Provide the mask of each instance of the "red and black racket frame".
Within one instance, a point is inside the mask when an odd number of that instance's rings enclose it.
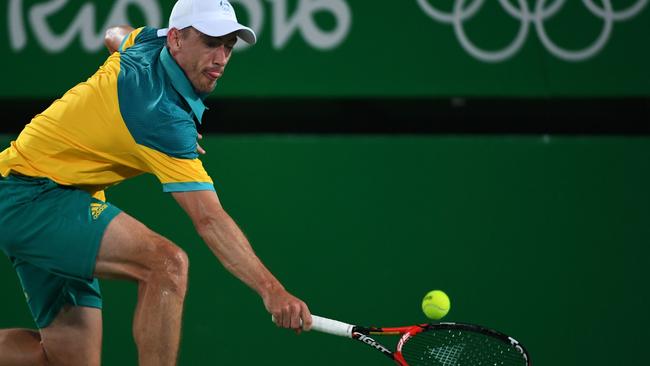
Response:
[[[500,339],[506,343],[510,344],[522,354],[526,360],[528,366],[531,366],[530,358],[525,348],[516,340],[504,334],[494,330],[471,324],[466,324],[447,322],[441,323],[428,323],[411,326],[401,327],[388,327],[384,328],[370,327],[354,326],[352,330],[352,338],[361,342],[381,352],[386,356],[394,361],[397,365],[404,366],[409,366],[402,354],[402,347],[410,338],[422,332],[434,329],[439,330],[462,330],[476,332]],[[389,349],[370,336],[373,335],[402,335],[394,352]]]

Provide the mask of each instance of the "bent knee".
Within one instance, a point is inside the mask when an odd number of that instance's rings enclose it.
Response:
[[[149,264],[149,271],[148,282],[154,281],[175,291],[185,292],[189,267],[189,260],[187,254],[180,248],[165,238],[156,238],[151,255],[151,260]]]
[[[186,253],[182,249],[167,240],[165,244],[161,244],[158,248],[158,253],[159,257],[162,261],[156,269],[165,273],[171,276],[182,277],[187,277],[189,266],[189,259]]]

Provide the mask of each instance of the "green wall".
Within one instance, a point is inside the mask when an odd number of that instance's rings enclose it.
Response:
[[[485,324],[515,336],[529,348],[535,365],[646,365],[642,352],[622,351],[643,348],[650,323],[647,280],[650,276],[650,171],[650,138],[514,136],[415,137],[205,136],[206,163],[225,207],[244,229],[262,259],[290,290],[307,301],[314,313],[365,324],[392,325],[425,321],[419,309],[420,298],[431,288],[445,289],[453,301],[448,320]],[[109,190],[110,200],[184,248],[191,259],[189,295],[185,312],[181,365],[389,365],[382,355],[337,337],[313,333],[298,336],[275,328],[257,296],[225,271],[193,232],[188,219],[152,177],[140,177]],[[136,289],[134,284],[104,280],[104,364],[134,365],[136,358],[130,327]],[[0,327],[32,326],[17,280],[7,260],[0,260],[0,287],[3,291]],[[331,360],[345,354],[345,361]],[[9,137],[0,138],[5,146]]]
[[[509,97],[579,97],[650,96],[650,50],[647,39],[650,29],[650,7],[645,0],[599,1],[520,1],[349,0],[231,0],[240,20],[256,31],[259,41],[253,48],[235,49],[235,54],[213,97],[306,97],[446,97],[450,96]],[[58,96],[96,71],[108,55],[102,44],[104,29],[117,24],[164,27],[175,0],[78,0],[74,1],[4,0],[0,7],[0,67],[7,70],[0,85],[0,98],[50,98]],[[47,71],[47,82],[43,82],[42,72],[32,70]]]

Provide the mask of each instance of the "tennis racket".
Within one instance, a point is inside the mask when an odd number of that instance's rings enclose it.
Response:
[[[402,366],[476,366],[480,365],[519,366],[531,366],[530,358],[524,346],[511,337],[494,330],[475,325],[447,322],[423,324],[409,326],[384,328],[358,326],[322,317],[312,315],[312,330],[349,338],[359,341],[380,352]],[[379,343],[373,336],[396,335],[401,336],[394,351]]]

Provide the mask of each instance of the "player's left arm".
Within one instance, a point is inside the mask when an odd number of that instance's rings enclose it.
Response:
[[[125,38],[135,29],[127,25],[123,25],[119,26],[112,27],[106,30],[104,39],[104,43],[111,54],[118,51],[120,46]]]
[[[183,192],[172,192],[173,197],[191,218],[198,233],[221,262],[230,272],[257,292],[262,298],[266,308],[274,317],[278,325],[287,328],[301,329],[301,319],[304,324],[304,329],[308,330],[311,325],[311,314],[306,304],[301,300],[291,295],[264,265],[254,252],[246,237],[234,221],[223,208],[215,192],[210,190]]]

